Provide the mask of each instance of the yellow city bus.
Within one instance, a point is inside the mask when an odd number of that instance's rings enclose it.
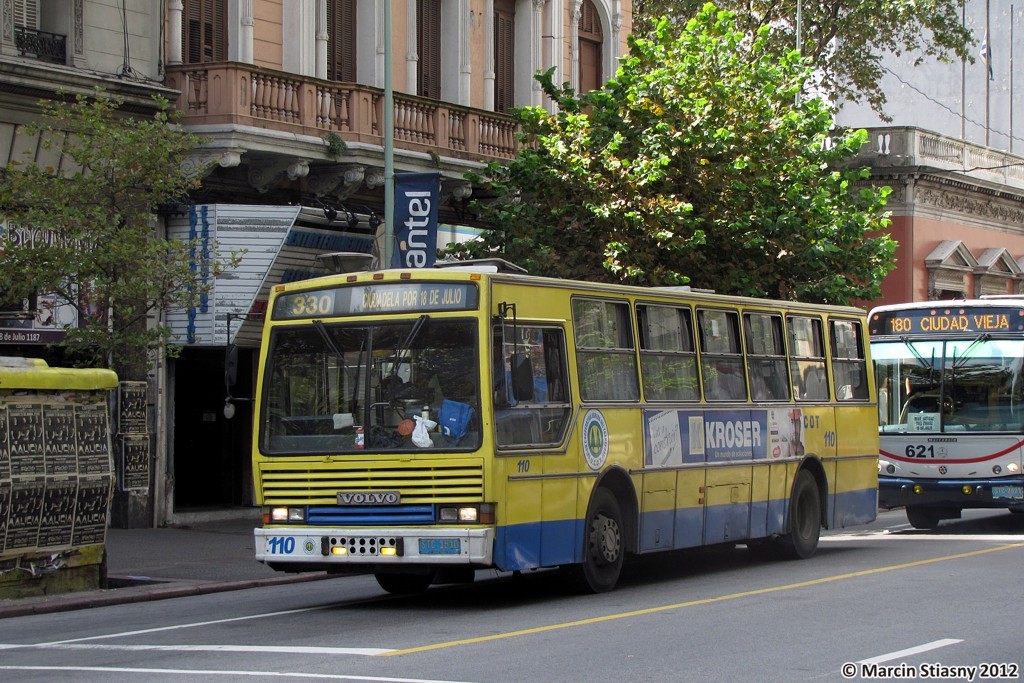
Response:
[[[434,583],[472,580],[476,568],[511,572],[558,566],[584,591],[603,592],[616,586],[625,555],[718,544],[746,544],[759,553],[804,558],[816,552],[820,530],[870,522],[876,517],[878,440],[876,402],[862,310],[732,297],[667,288],[645,288],[540,278],[484,266],[455,268],[363,272],[279,285],[271,295],[263,340],[255,411],[253,468],[257,501],[263,508],[263,527],[255,530],[256,559],[279,571],[373,572],[382,588],[393,593],[418,593]]]

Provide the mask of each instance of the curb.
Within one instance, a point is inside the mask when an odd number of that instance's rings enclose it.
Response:
[[[328,574],[324,571],[315,573],[226,582],[193,582],[151,580],[147,585],[90,591],[82,593],[67,593],[43,596],[0,600],[0,619],[15,617],[53,613],[123,604],[137,603],[286,584],[316,581],[340,577],[345,574]],[[110,576],[109,580],[130,583],[132,578]]]

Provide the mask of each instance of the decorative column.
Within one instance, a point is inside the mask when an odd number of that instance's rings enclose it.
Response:
[[[460,56],[459,89],[459,103],[465,106],[471,106],[472,73],[471,50],[472,15],[469,0],[459,0],[459,36]]]
[[[168,24],[167,47],[167,58],[168,64],[177,65],[183,63],[183,47],[182,43],[183,25],[183,0],[170,0],[168,4]]]
[[[484,57],[483,80],[484,93],[483,110],[494,111],[495,89],[495,69],[494,54],[495,50],[494,21],[494,0],[485,0],[484,11]]]
[[[573,0],[570,9],[570,34],[569,38],[570,48],[570,71],[569,78],[571,86],[578,91],[580,86],[579,43],[579,28],[582,10],[582,0]]]
[[[406,25],[407,48],[406,59],[406,93],[417,94],[418,56],[418,43],[417,38],[418,30],[418,21],[417,4],[415,0],[406,0],[406,6],[407,10]]]
[[[621,48],[620,43],[622,24],[621,0],[615,0],[611,19],[612,39],[610,43],[606,43],[611,49],[606,50],[608,57],[606,60],[607,64],[604,72],[605,76],[605,81],[611,79],[615,73]]]
[[[327,79],[328,75],[328,44],[329,36],[327,24],[327,2],[330,0],[317,0],[316,5],[316,28],[315,39],[316,43],[315,52],[315,76],[320,79]]]
[[[531,74],[543,71],[542,39],[543,21],[543,10],[547,0],[533,0],[533,14],[531,24],[531,38],[530,42],[531,48],[530,60]],[[540,84],[532,78],[531,104],[535,106],[542,106],[543,94]]]
[[[239,34],[240,40],[238,57],[238,61],[248,64],[253,64],[254,26],[254,18],[252,0],[241,0],[240,5],[240,30]]]

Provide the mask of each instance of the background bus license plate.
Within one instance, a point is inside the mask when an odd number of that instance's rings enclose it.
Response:
[[[1024,487],[1018,486],[992,486],[992,498],[1024,499]]]
[[[461,551],[461,546],[460,539],[444,538],[430,538],[426,539],[419,539],[419,552],[421,555],[434,554],[459,554]]]

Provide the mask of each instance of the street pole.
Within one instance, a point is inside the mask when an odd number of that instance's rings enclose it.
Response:
[[[393,224],[394,210],[394,97],[392,79],[392,0],[384,0],[384,113],[383,143],[384,155],[384,191],[385,199],[384,222],[384,261],[383,268],[390,268],[394,246],[394,228]]]
[[[796,15],[796,50],[802,58],[802,0],[797,0]],[[801,93],[798,89],[795,99],[796,106],[799,106],[801,99]]]

